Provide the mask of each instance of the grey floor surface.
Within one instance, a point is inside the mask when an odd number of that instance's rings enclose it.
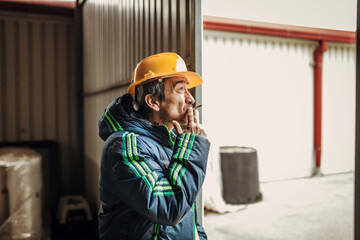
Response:
[[[207,213],[204,220],[204,225],[209,240],[310,240],[314,239],[319,240],[348,240],[353,239],[354,235],[354,173],[343,173],[318,177],[263,183],[260,184],[260,190],[263,195],[262,201],[246,205],[245,208],[236,212],[223,214]]]

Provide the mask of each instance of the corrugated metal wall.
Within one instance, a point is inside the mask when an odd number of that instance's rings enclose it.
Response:
[[[98,137],[98,121],[106,106],[115,98],[125,93],[130,82],[132,72],[137,62],[147,56],[160,52],[173,51],[182,56],[190,69],[195,71],[195,51],[200,51],[196,47],[196,39],[199,38],[201,49],[201,31],[195,31],[196,24],[202,27],[201,18],[195,11],[199,12],[201,1],[189,0],[125,0],[121,1],[107,0],[100,1],[88,0],[83,7],[84,47],[84,103],[85,135],[84,139],[86,171],[86,190],[89,201],[93,209],[97,209],[99,204],[98,181],[101,150],[104,142]]]
[[[61,185],[59,194],[69,194],[81,191],[82,187],[73,183],[81,182],[80,176],[77,172],[78,155],[77,114],[77,94],[75,78],[74,39],[72,18],[4,12],[0,12],[0,135],[0,142],[56,140],[59,148],[58,169]]]
[[[314,106],[313,87],[314,80],[313,71],[313,51],[318,46],[318,41],[300,40],[256,35],[205,30],[203,48],[203,78],[207,80],[203,87],[203,113],[204,120],[203,124],[209,132],[213,147],[224,145],[235,145],[255,147],[258,151],[259,173],[261,181],[275,180],[307,176],[311,175],[314,160],[313,151]],[[329,49],[324,53],[323,74],[323,151],[322,162],[324,174],[352,170],[354,165],[355,97],[355,57],[354,44],[341,44],[329,43]],[[219,116],[226,116],[225,124],[219,124]]]

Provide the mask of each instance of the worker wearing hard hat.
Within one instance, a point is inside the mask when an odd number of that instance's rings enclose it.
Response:
[[[131,84],[128,89],[128,93],[116,99],[108,106],[99,122],[100,136],[105,142],[101,159],[100,182],[100,194],[101,204],[98,217],[99,223],[99,236],[101,240],[112,239],[207,239],[203,228],[197,224],[196,215],[195,200],[204,180],[210,143],[203,135],[199,124],[198,111],[193,109],[194,99],[188,89],[202,84],[202,79],[197,73],[188,71],[182,58],[174,53],[161,53],[146,58],[139,62],[134,70]]]

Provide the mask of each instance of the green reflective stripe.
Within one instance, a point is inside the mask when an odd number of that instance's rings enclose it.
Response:
[[[127,153],[132,163],[142,174],[142,176],[140,176],[144,181],[150,190],[151,188],[152,190],[152,186],[148,180],[145,175],[147,175],[146,173],[140,165],[135,161],[134,161],[132,153],[131,134],[127,134],[127,142],[123,144],[128,147],[127,148]]]
[[[127,143],[128,155],[130,159],[136,167],[140,170],[143,175],[146,175],[146,173],[142,167],[141,167],[139,163],[134,160],[132,152],[132,147],[131,134],[128,134],[127,137]]]
[[[117,128],[116,128],[111,120],[107,114],[105,114],[105,116],[113,128],[114,131],[117,131]]]
[[[176,185],[177,179],[178,174],[181,168],[182,168],[182,164],[180,162],[174,173],[172,178],[173,180],[173,184]]]
[[[171,184],[167,181],[159,181],[155,184],[160,185],[162,185],[169,184],[167,185]]]
[[[179,159],[183,159],[184,154],[186,149],[187,149],[187,144],[188,146],[189,139],[191,135],[191,133],[188,133],[186,138],[185,141],[183,148],[180,155]]]
[[[157,180],[158,178],[158,176],[156,172],[154,170],[153,172],[155,176]]]
[[[181,149],[182,143],[184,138],[186,134],[183,134],[181,137],[180,141],[179,142],[177,153],[175,154],[174,158],[177,158]]]
[[[183,168],[180,173],[179,175],[179,179],[181,179],[185,172],[186,172],[186,168]],[[181,185],[181,181],[179,183],[179,185]]]
[[[173,147],[175,144],[172,139],[171,136],[170,132],[167,127],[167,126],[164,125],[164,126],[166,129],[168,133],[169,139]]]
[[[157,240],[158,239],[159,229],[159,225],[157,224],[155,224],[154,229],[154,240]]]
[[[155,180],[151,173],[147,174],[147,175],[149,178],[151,182],[151,184],[152,188],[155,184]],[[146,177],[145,175],[144,177]]]
[[[179,163],[175,162],[172,167],[170,171],[170,176],[173,176],[173,173],[175,169],[177,164]]]
[[[128,134],[127,138],[128,142],[128,152],[130,159],[137,168],[139,169],[143,176],[142,177],[146,184],[149,188],[151,190],[153,185],[151,185],[146,176],[147,174],[142,167],[138,162],[134,160],[132,152],[133,152],[132,147],[132,134]],[[149,176],[151,176],[152,177],[150,172]],[[155,183],[153,179],[153,184]]]
[[[195,214],[196,208],[195,210],[195,205],[194,203],[192,207],[193,209],[193,218],[194,232],[194,240],[196,240],[196,235],[195,234],[197,233],[196,228],[196,214],[195,216],[196,212]]]
[[[136,139],[137,135],[133,134],[132,133],[132,138],[134,147],[134,151],[135,159],[138,160],[139,160],[137,148],[137,141]],[[150,170],[149,172],[151,172]]]
[[[144,161],[139,161],[144,168],[145,168],[148,173],[149,173],[153,172],[151,170]]]
[[[160,196],[158,195],[163,196],[174,195],[174,193],[172,190],[171,192],[167,191],[168,192],[155,191],[154,193],[153,191],[153,196]]]
[[[189,145],[189,148],[186,155],[184,160],[187,161],[188,160],[193,146],[195,138],[195,134],[193,134]]]
[[[156,186],[154,189],[154,191],[157,190],[161,191],[166,190],[172,190],[172,186],[168,185],[169,186]]]
[[[137,177],[141,178],[141,176],[138,171],[129,161],[127,157],[126,148],[126,136],[127,132],[125,132],[122,136],[124,146],[123,150],[123,154],[125,162],[130,166],[136,175]]]
[[[117,120],[116,122],[116,120],[112,114],[111,114],[110,110],[107,110],[107,114],[108,112],[109,114],[112,119],[117,125],[120,130],[123,131],[123,129],[119,123]]]
[[[139,161],[139,163],[133,159],[139,160],[139,158],[137,148],[137,142],[136,137],[138,136],[133,133],[131,133],[130,135],[129,133],[128,139],[130,142],[131,150],[133,154],[132,157],[132,161],[139,165],[140,170],[144,175],[148,175],[153,187],[155,184],[155,180],[151,173],[152,172],[150,168],[148,167],[144,161]],[[145,169],[146,171],[143,170]],[[140,166],[139,164],[140,162]]]
[[[109,125],[108,121],[105,116],[104,121],[108,127],[111,133],[112,131],[113,133],[113,130],[111,126],[112,125]]]
[[[139,156],[137,146],[137,141],[136,137],[139,135],[133,134],[132,135],[133,149],[134,155],[136,160],[139,160]],[[151,175],[152,171],[147,164],[143,161],[139,161],[143,168],[146,170],[149,175],[150,180],[152,181],[152,185],[154,186],[155,184],[155,180],[153,176]],[[156,173],[154,171],[154,173],[156,176],[157,177]]]

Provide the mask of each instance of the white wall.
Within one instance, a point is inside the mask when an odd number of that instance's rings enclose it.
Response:
[[[204,30],[203,48],[203,121],[213,140],[215,147],[222,145],[242,145],[254,147],[258,150],[260,180],[271,180],[305,176],[310,175],[314,162],[313,143],[313,68],[311,67],[313,50],[318,43],[314,41],[306,41]],[[325,174],[354,170],[355,116],[355,44],[341,44],[329,43],[329,49],[324,53],[323,74],[322,170]],[[356,31],[356,18],[357,0],[309,0],[299,1],[277,0],[225,0],[220,2],[215,0],[203,0],[203,15],[310,27],[351,31]]]
[[[356,75],[355,67],[356,55],[355,44],[338,44],[332,43],[324,54],[323,71],[323,118],[322,122],[323,126],[322,137],[322,169],[323,173],[330,173],[354,170],[355,158],[355,115]]]
[[[203,123],[215,145],[237,145],[257,148],[259,161],[259,176],[262,181],[306,176],[310,174],[312,165],[313,139],[313,71],[311,65],[313,50],[316,46],[316,42],[224,32],[205,30],[203,46]]]
[[[260,180],[265,181],[307,176],[311,175],[311,171],[314,163],[313,146],[313,68],[311,64],[313,60],[313,52],[318,43],[314,41],[309,41],[205,30],[203,46],[203,125],[207,130],[214,146],[235,145],[253,147],[258,150],[259,172]],[[350,171],[354,169],[355,123],[355,60],[356,56],[354,44],[347,44],[329,43],[329,49],[324,53],[323,74],[322,165],[322,172],[325,174]]]
[[[207,15],[257,21],[294,25],[311,27],[352,31],[356,31],[356,18],[357,0],[300,0],[295,1],[285,0],[224,0],[220,1],[214,0],[203,0],[203,15]]]

